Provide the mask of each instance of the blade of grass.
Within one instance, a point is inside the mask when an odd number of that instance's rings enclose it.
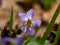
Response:
[[[12,30],[13,22],[13,5],[12,8],[10,17],[9,26],[9,30]]]
[[[57,45],[58,41],[60,37],[59,33],[60,35],[60,24],[59,22],[58,31],[56,33],[56,37],[54,43],[54,45]]]
[[[40,44],[43,45],[44,45],[45,41],[47,38],[51,30],[52,26],[53,26],[56,19],[60,11],[60,4],[59,4],[57,9],[54,14],[51,21],[46,30],[46,31],[40,41]]]

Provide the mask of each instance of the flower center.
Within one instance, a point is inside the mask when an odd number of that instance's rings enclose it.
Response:
[[[32,21],[28,19],[27,24],[27,26],[31,26],[32,25]]]

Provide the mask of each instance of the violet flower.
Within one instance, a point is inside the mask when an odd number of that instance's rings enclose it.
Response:
[[[26,13],[19,13],[19,17],[21,18],[22,22],[21,21],[20,26],[22,26],[22,31],[26,30],[26,34],[29,35],[34,35],[35,33],[34,25],[35,26],[40,26],[41,24],[41,20],[35,20],[33,19],[34,15],[34,11],[35,10],[31,9]]]
[[[2,44],[3,45],[23,45],[24,37],[16,38],[4,37],[6,38],[1,38],[1,41],[0,41]]]

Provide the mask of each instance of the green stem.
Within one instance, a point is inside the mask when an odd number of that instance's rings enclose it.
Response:
[[[9,26],[9,30],[12,30],[13,24],[13,5],[12,8],[10,17]]]
[[[56,33],[56,37],[54,43],[54,45],[57,45],[58,41],[60,37],[60,24],[59,22],[58,31]]]
[[[40,44],[43,45],[44,45],[45,42],[47,38],[51,31],[52,26],[53,26],[56,19],[60,11],[60,4],[59,4],[57,9],[53,16],[53,17],[51,21],[46,30],[46,31],[40,41]]]

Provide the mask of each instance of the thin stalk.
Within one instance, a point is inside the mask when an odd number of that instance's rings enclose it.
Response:
[[[45,42],[47,38],[50,33],[55,21],[60,11],[60,4],[59,4],[57,9],[54,14],[51,21],[46,30],[46,31],[40,41],[40,44],[43,45],[44,45]]]
[[[56,33],[56,37],[54,43],[54,45],[57,45],[58,41],[60,37],[60,22]]]

